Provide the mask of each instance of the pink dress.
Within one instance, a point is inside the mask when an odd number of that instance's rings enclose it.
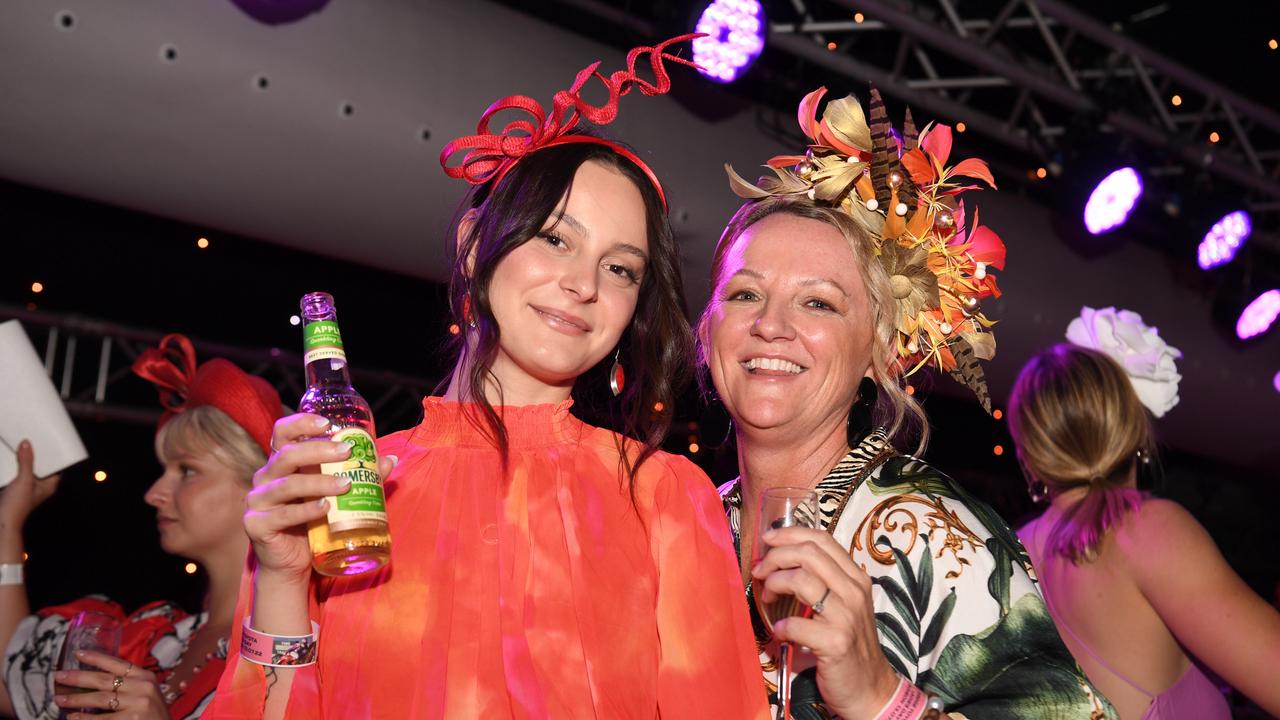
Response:
[[[1175,683],[1162,692],[1154,693],[1140,686],[1094,651],[1065,621],[1055,608],[1050,591],[1045,584],[1045,573],[1041,573],[1039,579],[1047,609],[1060,630],[1064,631],[1095,661],[1113,675],[1139,693],[1150,698],[1151,702],[1143,716],[1143,720],[1231,720],[1232,715],[1223,694],[1205,675],[1193,661]],[[1032,538],[1034,544],[1040,546],[1037,531]],[[1042,548],[1038,547],[1037,555],[1044,559]]]

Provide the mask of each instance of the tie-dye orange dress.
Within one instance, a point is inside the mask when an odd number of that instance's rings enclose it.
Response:
[[[296,671],[286,716],[301,719],[410,718],[489,718],[726,719],[766,717],[765,695],[730,535],[716,491],[705,475],[685,458],[658,452],[641,466],[632,496],[620,476],[615,434],[582,423],[570,414],[570,403],[502,408],[510,444],[508,473],[504,476],[499,454],[454,403],[428,397],[421,425],[379,440],[379,451],[401,459],[386,482],[393,547],[391,564],[376,574],[318,582],[312,616],[320,625],[318,664]],[[261,717],[267,682],[262,668],[237,657],[238,637],[207,718]],[[239,614],[251,605],[251,584],[242,586]]]

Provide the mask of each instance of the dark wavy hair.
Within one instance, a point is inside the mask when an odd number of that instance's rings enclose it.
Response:
[[[499,345],[500,330],[490,308],[489,287],[497,265],[510,253],[542,231],[547,219],[561,215],[580,165],[596,161],[621,173],[637,186],[644,201],[649,255],[634,315],[620,339],[620,358],[627,374],[623,393],[614,399],[608,389],[608,374],[613,362],[613,353],[577,379],[572,390],[576,413],[585,420],[606,426],[618,433],[618,449],[629,487],[640,465],[659,448],[671,424],[676,395],[689,379],[693,342],[686,311],[679,255],[662,201],[652,184],[638,167],[605,145],[574,143],[539,150],[524,157],[499,181],[476,186],[465,198],[454,221],[452,237],[457,237],[469,212],[472,221],[459,241],[452,267],[449,292],[451,314],[461,331],[449,341],[456,362],[468,360],[469,372],[462,379],[463,399],[478,404],[481,417],[468,416],[507,460],[509,439],[500,414],[486,396],[485,387],[491,383],[497,388],[501,405],[502,389],[491,369]],[[638,453],[630,453],[629,443],[640,442]],[[466,311],[475,327],[468,332]],[[475,336],[474,344],[468,345],[468,334]]]

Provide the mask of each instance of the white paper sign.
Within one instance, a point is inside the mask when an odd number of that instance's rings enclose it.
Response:
[[[35,472],[38,477],[43,477],[60,471],[87,458],[87,452],[57,392],[32,344],[18,321],[10,320],[0,324],[0,444],[0,488],[12,482],[17,472],[16,448],[22,439],[29,439],[35,452]]]

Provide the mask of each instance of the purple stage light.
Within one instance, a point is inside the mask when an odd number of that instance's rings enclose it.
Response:
[[[1241,314],[1237,324],[1237,334],[1240,339],[1248,339],[1266,332],[1280,314],[1280,289],[1273,289],[1263,293],[1247,306]]]
[[[765,21],[763,9],[758,0],[715,0],[703,11],[696,25],[696,32],[708,35],[693,41],[693,60],[704,68],[701,73],[718,83],[731,83],[757,58],[764,46]]]
[[[1113,171],[1097,185],[1088,199],[1084,212],[1084,220],[1086,227],[1091,234],[1098,235],[1117,228],[1126,221],[1142,194],[1143,188],[1141,177],[1135,169],[1128,167]]]
[[[1235,211],[1221,218],[1204,237],[1198,248],[1198,264],[1202,269],[1207,270],[1231,261],[1238,250],[1251,233],[1252,228],[1250,215],[1245,211]]]
[[[1280,370],[1275,375],[1273,379],[1273,386],[1279,394],[1280,392]]]

